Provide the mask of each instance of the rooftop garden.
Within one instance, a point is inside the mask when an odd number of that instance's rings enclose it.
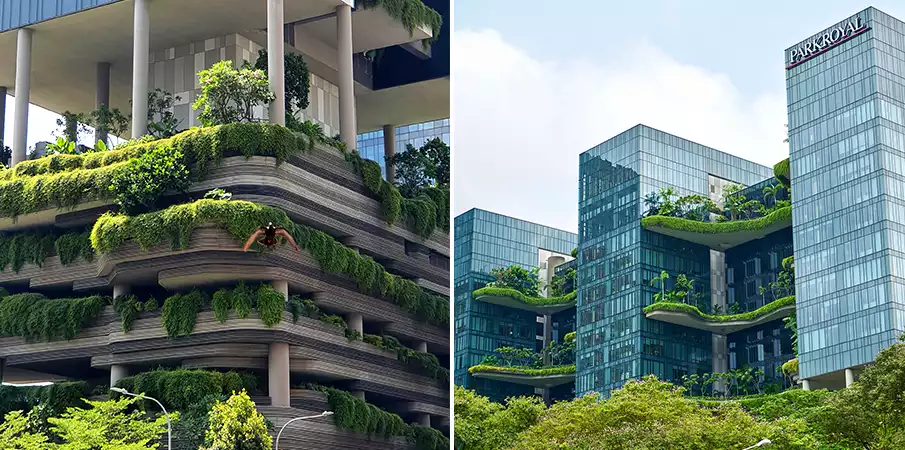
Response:
[[[538,279],[539,268],[526,269],[520,266],[514,265],[492,269],[490,274],[494,279],[484,287],[473,291],[472,296],[476,298],[484,296],[507,297],[527,305],[538,306],[554,306],[575,304],[578,292],[574,290],[575,284],[576,270],[570,269],[564,276],[554,275],[549,286],[543,286]],[[545,287],[550,296],[542,296],[541,292]]]
[[[576,369],[575,362],[575,353],[576,347],[575,332],[565,334],[561,342],[551,342],[540,354],[528,348],[501,347],[496,349],[492,354],[485,356],[484,360],[478,365],[470,367],[468,371],[472,374],[486,372],[492,372],[499,373],[503,372],[531,376],[548,376],[574,373]]]
[[[783,186],[787,188],[791,187],[790,161],[789,157],[785,159],[774,165],[774,176],[781,182]]]
[[[755,310],[743,313],[733,314],[710,314],[702,312],[698,307],[684,303],[668,302],[663,301],[654,303],[644,308],[642,312],[649,313],[656,311],[662,311],[683,312],[697,317],[705,321],[718,322],[745,321],[752,321],[771,313],[781,308],[795,304],[795,296],[789,296],[771,302]]]

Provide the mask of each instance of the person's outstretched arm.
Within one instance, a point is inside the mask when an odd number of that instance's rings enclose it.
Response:
[[[248,239],[244,245],[243,250],[243,251],[247,252],[248,250],[264,232],[263,228],[258,228]]]
[[[300,251],[300,248],[296,243],[290,233],[288,233],[285,229],[281,228],[278,228],[276,232],[276,236],[281,236],[289,242],[295,249],[295,250]]]

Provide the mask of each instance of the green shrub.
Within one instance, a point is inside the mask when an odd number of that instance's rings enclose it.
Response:
[[[408,426],[398,415],[386,412],[344,391],[337,389],[322,387],[315,388],[325,393],[331,409],[334,413],[334,422],[338,427],[360,433],[388,438],[394,436],[407,436]]]
[[[37,405],[43,405],[50,410],[45,412],[55,417],[63,412],[69,407],[79,407],[84,405],[82,398],[87,397],[90,392],[88,383],[83,381],[59,382],[45,386],[24,386],[0,385],[0,418],[12,411],[22,411],[26,413]]]
[[[115,173],[109,188],[117,203],[126,214],[135,214],[145,210],[154,210],[158,200],[166,191],[175,191],[184,192],[190,184],[188,168],[184,165],[184,156],[180,150],[166,147],[161,145],[132,160],[121,170]]]
[[[566,374],[575,373],[576,369],[576,365],[570,365],[547,367],[538,369],[528,367],[506,366],[501,366],[479,365],[473,366],[468,369],[469,373],[492,372],[506,372],[530,376],[545,376]]]
[[[781,308],[795,304],[795,296],[789,296],[771,302],[755,310],[744,313],[737,314],[717,315],[703,313],[695,306],[683,303],[667,302],[658,302],[648,306],[643,309],[643,313],[649,313],[655,311],[668,311],[681,312],[696,316],[704,320],[714,322],[745,321],[752,321],[762,316],[773,312]]]
[[[330,235],[305,225],[293,223],[283,211],[275,208],[242,201],[199,200],[193,203],[173,206],[164,210],[132,217],[113,213],[104,214],[97,220],[91,234],[93,248],[101,254],[111,252],[129,239],[134,239],[144,250],[156,246],[168,238],[174,250],[187,248],[193,230],[204,224],[213,224],[226,230],[240,243],[244,243],[248,236],[263,224],[270,222],[283,227],[292,235],[299,246],[309,252],[325,272],[344,274],[357,283],[360,293],[391,299],[402,308],[435,325],[446,326],[449,322],[449,299],[426,292],[410,280],[390,274],[378,263],[369,257],[357,253],[337,241]],[[242,317],[242,312],[237,306],[237,313]]]
[[[308,299],[303,299],[298,296],[292,296],[289,301],[287,306],[293,317],[293,323],[297,323],[299,318],[303,316],[315,319],[320,319],[322,313],[312,300]]]
[[[254,291],[246,285],[244,281],[240,281],[235,289],[229,294],[232,301],[232,305],[237,314],[240,319],[246,319],[250,314],[254,307],[255,297]]]
[[[473,292],[471,297],[476,298],[483,296],[489,296],[508,297],[526,304],[537,306],[551,306],[575,304],[577,296],[577,291],[558,297],[540,297],[528,296],[514,289],[506,288],[484,287]]]
[[[145,312],[153,312],[158,310],[159,308],[159,304],[155,297],[151,297],[146,301],[145,302],[143,308]]]
[[[401,22],[408,32],[412,35],[416,27],[425,27],[430,29],[432,33],[432,37],[424,40],[426,45],[438,38],[442,27],[443,21],[442,17],[438,12],[427,6],[421,0],[362,0],[357,6],[363,9],[375,8],[379,6],[383,8],[388,15]]]
[[[0,299],[0,335],[22,337],[30,341],[38,340],[73,339],[84,328],[92,325],[101,313],[106,301],[105,297],[97,296],[81,298],[57,299],[51,300],[40,294],[28,293],[9,295]]]
[[[205,293],[196,290],[186,294],[177,294],[170,297],[165,300],[162,310],[162,321],[168,336],[172,338],[180,336],[187,336],[191,334],[194,329],[196,321],[196,317],[206,302]]]
[[[228,314],[231,307],[232,306],[231,291],[227,289],[221,289],[216,291],[212,297],[212,308],[216,319],[221,323],[225,323],[228,318]]]
[[[643,228],[661,227],[679,231],[709,234],[728,233],[747,231],[755,231],[763,229],[778,222],[791,221],[792,215],[792,206],[775,209],[771,214],[756,219],[746,220],[738,220],[723,222],[704,222],[676,217],[662,216],[657,215],[641,218],[641,224]]]
[[[257,294],[257,306],[261,320],[267,327],[271,327],[279,323],[282,319],[282,314],[285,309],[285,299],[283,295],[271,286],[267,284],[262,284],[259,288]]]
[[[450,443],[448,438],[440,431],[436,429],[413,424],[411,430],[408,440],[414,444],[418,450],[446,450],[450,448]]]
[[[0,237],[0,271],[4,270],[8,264],[12,270],[17,273],[23,268],[26,263],[41,267],[45,259],[52,254],[55,244],[55,238],[51,235],[37,233],[26,232]]]
[[[786,187],[791,187],[790,163],[790,159],[787,158],[774,165],[774,176]]]
[[[198,72],[197,76],[202,92],[197,98],[193,106],[193,110],[201,110],[197,117],[205,126],[220,125],[241,122],[254,122],[253,111],[254,106],[268,103],[274,100],[274,94],[270,90],[267,78],[263,71],[249,68],[235,69],[232,61],[221,61],[214,64],[211,68]]]
[[[340,316],[336,315],[324,315],[320,317],[320,320],[337,328],[343,331],[348,330],[347,324],[344,319]]]
[[[93,261],[95,255],[90,240],[90,232],[82,233],[66,233],[57,238],[55,242],[55,248],[60,260],[63,265],[69,265],[80,259],[90,262]]]
[[[797,357],[793,359],[788,361],[783,364],[781,368],[783,374],[787,376],[791,376],[799,372],[799,361]]]
[[[261,413],[256,410],[255,405],[246,392],[243,391],[230,396],[226,402],[218,402],[213,406],[209,415],[209,426],[205,434],[205,444],[199,449],[204,450],[223,450],[227,449],[244,450],[270,450],[273,444],[268,429],[267,421]]]
[[[380,199],[381,203],[382,214],[388,224],[395,224],[402,210],[401,202],[403,197],[395,187],[384,179],[382,174],[382,170],[379,164],[370,160],[364,159],[357,153],[346,153],[346,159],[363,178],[364,184],[369,191]]]
[[[113,299],[113,306],[115,311],[120,315],[122,323],[122,331],[127,332],[131,331],[133,322],[139,315],[143,308],[143,306],[135,295],[122,295]]]
[[[253,392],[257,387],[257,381],[253,374],[240,373],[231,371],[224,373],[216,371],[180,369],[165,369],[161,368],[121,379],[116,385],[134,393],[143,393],[160,401],[167,407],[177,410],[182,410],[202,401],[206,397],[212,395],[229,395],[234,391],[248,390]]]
[[[430,353],[426,353],[418,352],[405,346],[393,336],[386,335],[380,336],[365,334],[362,339],[363,341],[379,348],[393,352],[397,355],[397,359],[418,369],[427,376],[440,381],[444,384],[449,384],[449,370],[443,367],[440,363],[436,356]]]

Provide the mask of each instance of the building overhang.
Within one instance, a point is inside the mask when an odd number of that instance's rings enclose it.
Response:
[[[492,372],[483,371],[472,373],[473,377],[506,382],[515,384],[531,386],[537,388],[550,388],[573,382],[575,381],[575,373],[559,374],[553,375],[535,376],[511,372]]]
[[[657,310],[645,313],[646,318],[711,332],[720,335],[726,335],[764,324],[769,322],[787,317],[790,313],[794,312],[796,307],[794,303],[782,307],[751,320],[738,320],[722,322],[718,322],[702,318],[694,314],[679,311]]]
[[[110,106],[128,113],[132,94],[133,2],[120,1],[29,25],[33,29],[32,66],[30,102],[51,111],[89,112],[95,108],[97,63],[106,62],[111,63],[110,90]],[[243,0],[153,0],[150,7],[150,48],[154,52],[231,34],[252,35],[266,36],[266,3]],[[335,77],[337,39],[335,9],[342,4],[352,4],[352,0],[308,0],[284,3],[284,19],[286,23],[311,21],[297,26],[295,38],[298,50],[306,56],[313,73],[328,79]],[[401,22],[389,16],[382,7],[353,11],[353,50],[357,52],[418,41],[431,37],[430,32],[416,27],[411,35]],[[15,77],[17,29],[0,33],[0,86],[8,86],[10,95],[15,95]],[[333,75],[318,73],[324,68],[331,68]],[[356,85],[357,92],[369,91],[364,86]],[[373,118],[363,122],[387,122]],[[379,107],[385,112],[395,105]],[[448,81],[445,102],[448,106]],[[319,51],[308,51],[309,46]]]
[[[723,251],[753,241],[763,238],[770,234],[792,226],[791,207],[783,208],[767,216],[751,220],[716,223],[702,222],[673,217],[652,216],[643,218],[641,222],[642,227],[649,231],[680,239],[689,242],[706,246],[714,250]]]
[[[575,303],[552,305],[535,305],[523,302],[508,296],[486,295],[480,295],[473,298],[475,300],[516,309],[534,312],[541,315],[554,314],[564,311],[571,308],[575,308]]]

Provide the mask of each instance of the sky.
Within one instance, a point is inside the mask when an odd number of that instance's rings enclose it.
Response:
[[[454,0],[452,82],[453,215],[457,215],[475,207],[575,232],[578,224],[578,154],[640,123],[770,167],[787,156],[784,49],[870,6],[905,20],[905,2],[897,0],[862,3],[838,0],[817,0],[738,2],[695,0],[574,1],[564,2],[538,1]]]

